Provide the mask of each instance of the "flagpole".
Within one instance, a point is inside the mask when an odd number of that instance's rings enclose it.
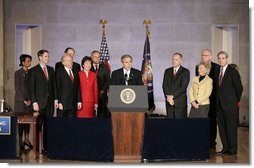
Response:
[[[100,62],[103,62],[107,67],[110,73],[111,73],[111,69],[109,61],[110,57],[107,44],[106,37],[105,29],[105,25],[109,23],[108,22],[106,19],[100,19],[99,24],[102,25],[102,39],[100,49],[100,56],[101,54]]]
[[[146,19],[143,21],[143,25],[145,25],[146,31],[146,36],[149,38],[151,38],[151,33],[149,27],[151,24],[151,20],[150,19]],[[147,53],[147,45],[145,49],[146,51]],[[147,57],[147,56],[146,55],[146,57]]]
[[[104,37],[105,33],[105,25],[109,23],[108,22],[106,19],[100,19],[99,24],[102,25],[102,34]]]
[[[142,78],[144,85],[147,85],[148,100],[149,106],[147,113],[149,116],[155,109],[154,99],[153,88],[153,76],[151,60],[150,49],[150,45],[149,38],[151,38],[151,33],[149,29],[150,24],[151,26],[151,21],[150,19],[146,19],[143,21],[143,25],[145,26],[146,35],[145,40],[144,52],[143,54],[142,69],[141,67],[142,73]]]
[[[151,33],[150,32],[149,27],[151,24],[151,20],[150,19],[146,19],[143,21],[143,25],[145,25],[146,29],[146,34],[148,37],[149,39],[151,37]]]

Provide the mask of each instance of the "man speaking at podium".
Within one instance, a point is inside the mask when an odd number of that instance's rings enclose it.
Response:
[[[110,84],[113,85],[143,85],[142,78],[142,76],[141,71],[138,70],[134,68],[132,68],[132,56],[128,55],[129,54],[125,54],[121,57],[121,61],[123,65],[123,67],[112,72],[112,74]]]

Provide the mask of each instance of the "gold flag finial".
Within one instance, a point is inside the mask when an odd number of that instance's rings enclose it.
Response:
[[[146,35],[150,38],[151,37],[151,33],[150,32],[149,27],[151,24],[151,20],[149,19],[145,19],[143,22],[144,26],[145,24],[146,30]]]
[[[100,26],[101,24],[103,29],[102,32],[104,36],[105,33],[105,25],[109,23],[108,22],[106,19],[101,19],[99,22]]]

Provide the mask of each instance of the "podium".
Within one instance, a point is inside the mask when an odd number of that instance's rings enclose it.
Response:
[[[113,131],[114,153],[114,162],[141,162],[141,155],[142,143],[144,128],[144,119],[145,113],[148,108],[148,103],[147,86],[140,85],[136,86],[132,85],[127,86],[121,85],[115,86],[117,85],[111,85],[109,91],[109,102],[108,107],[111,113],[112,127]]]

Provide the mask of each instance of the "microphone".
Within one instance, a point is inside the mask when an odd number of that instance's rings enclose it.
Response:
[[[128,73],[124,74],[124,77],[126,85],[129,85],[128,80],[129,82],[129,79],[127,74]]]
[[[3,100],[5,99],[1,100],[1,106],[0,113],[9,112],[13,112],[12,108],[10,106],[6,101]]]
[[[7,112],[13,112],[13,111],[10,105],[5,101],[4,104],[4,111]]]
[[[128,81],[129,79],[127,73],[124,75],[125,80]]]

